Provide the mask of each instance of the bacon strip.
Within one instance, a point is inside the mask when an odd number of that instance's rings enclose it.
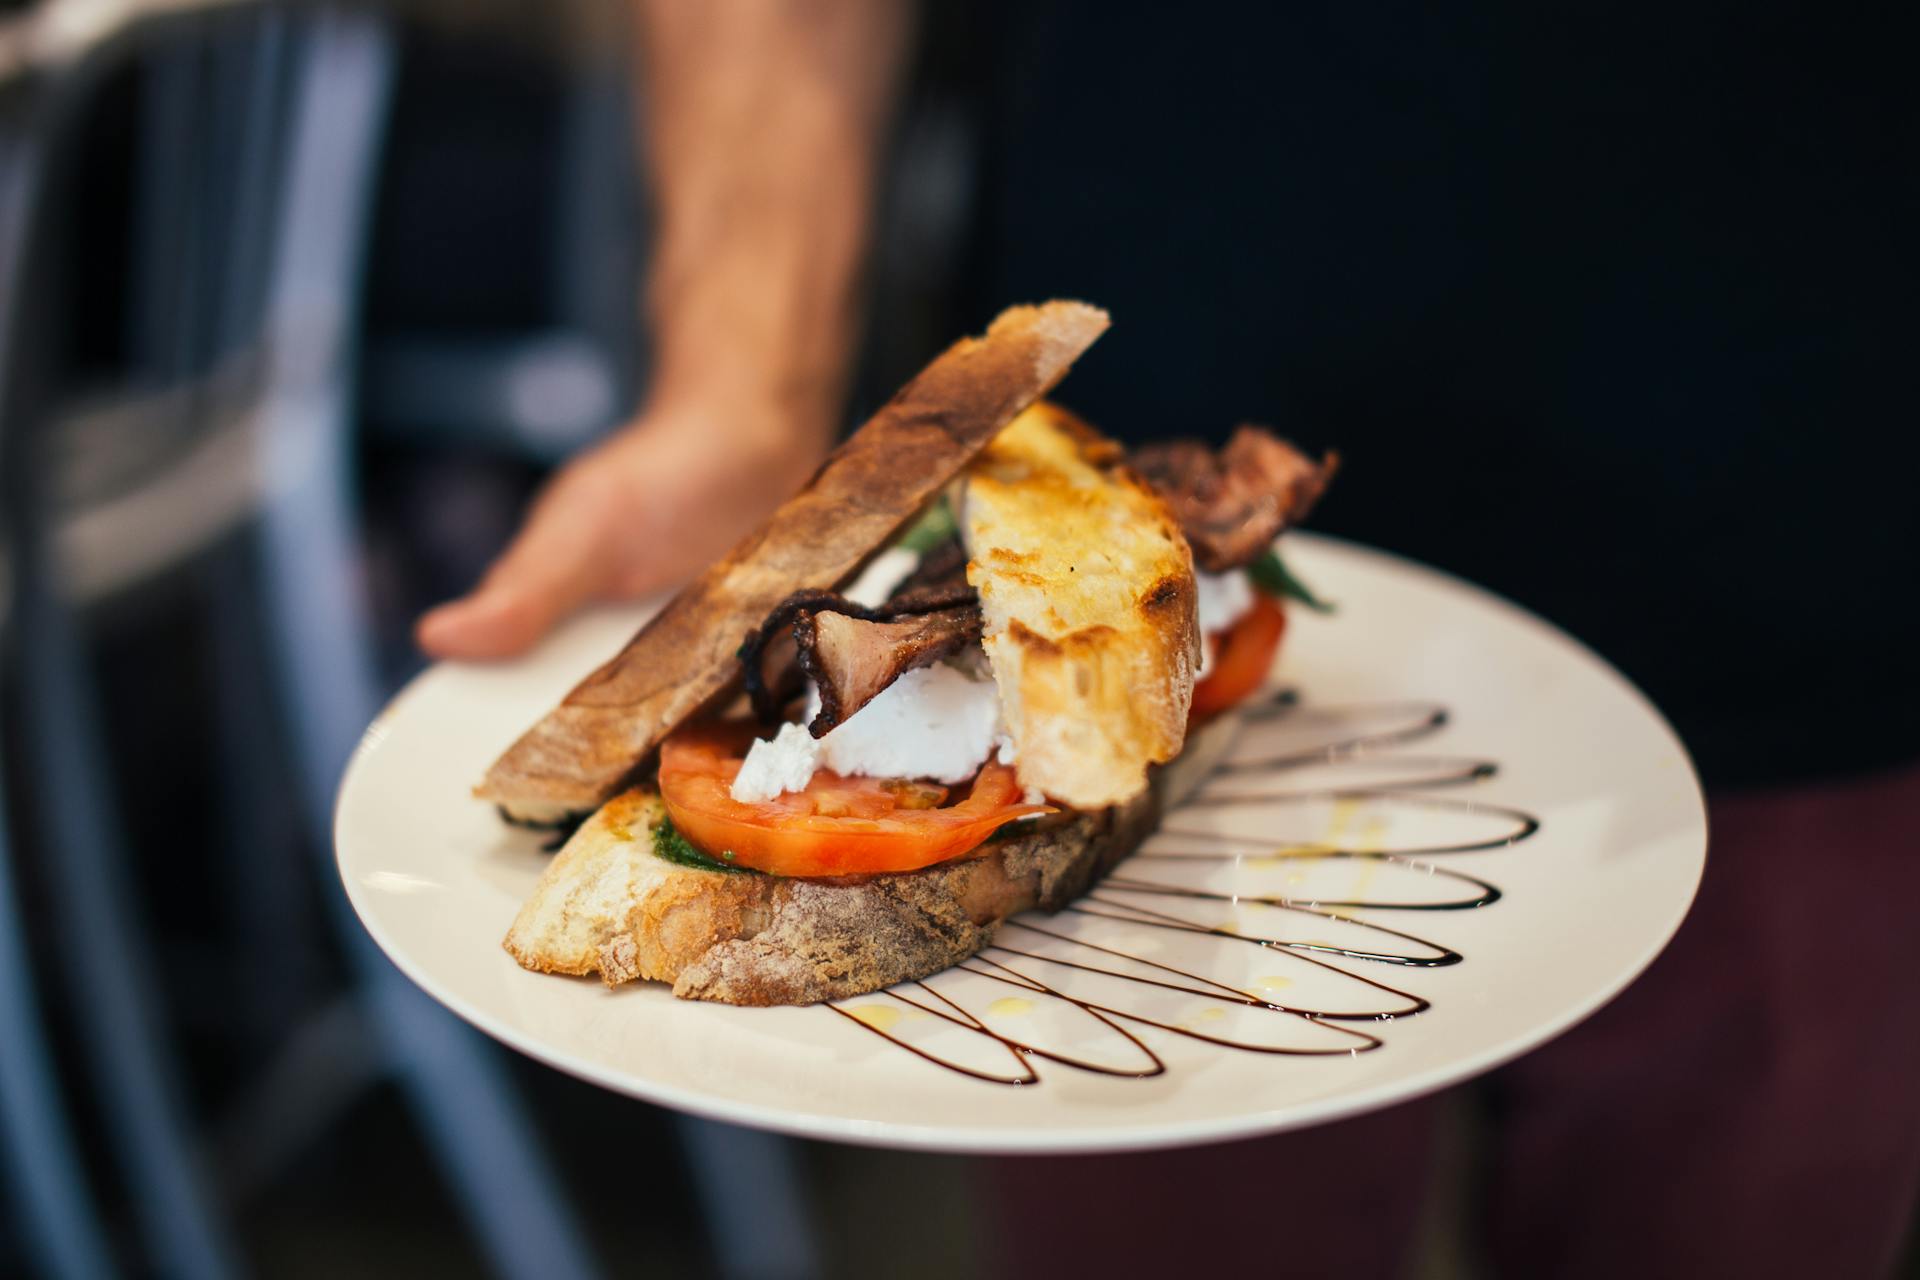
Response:
[[[1132,464],[1168,504],[1187,537],[1199,568],[1216,573],[1244,566],[1259,558],[1282,531],[1305,518],[1337,470],[1339,457],[1331,451],[1318,463],[1262,426],[1242,425],[1219,452],[1196,440],[1178,440],[1144,446],[1132,455]]]

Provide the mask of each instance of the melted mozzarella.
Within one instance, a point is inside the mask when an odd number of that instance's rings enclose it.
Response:
[[[755,741],[730,789],[735,801],[761,801],[804,788],[817,769],[825,768],[841,774],[877,777],[928,778],[951,785],[968,779],[999,750],[1003,760],[1010,761],[1013,753],[1002,718],[997,688],[990,679],[977,679],[950,665],[938,664],[905,673],[844,722],[816,741],[801,724],[784,724],[775,739]],[[807,720],[818,708],[817,694],[809,693]]]

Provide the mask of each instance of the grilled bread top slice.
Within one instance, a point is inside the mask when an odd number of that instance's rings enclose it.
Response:
[[[1040,401],[1012,421],[964,471],[960,483],[960,525],[969,556],[968,581],[978,590],[985,621],[983,644],[997,682],[1021,783],[1078,810],[1125,804],[1146,789],[1148,766],[1170,760],[1182,749],[1200,651],[1192,551],[1161,499],[1124,464],[1123,450],[1059,406]]]

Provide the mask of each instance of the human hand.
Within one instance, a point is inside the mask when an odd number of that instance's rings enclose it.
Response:
[[[430,656],[471,660],[509,657],[524,652],[575,609],[593,601],[635,598],[686,579],[722,555],[773,508],[801,486],[827,451],[829,431],[802,423],[775,407],[723,408],[716,406],[650,411],[557,472],[537,497],[519,533],[471,594],[428,611],[416,625],[416,640]]]

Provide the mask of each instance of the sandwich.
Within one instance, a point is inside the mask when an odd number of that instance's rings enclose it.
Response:
[[[1069,904],[1152,832],[1177,778],[1231,727],[1228,711],[1262,685],[1286,624],[1281,597],[1315,602],[1272,554],[1274,538],[1311,508],[1335,470],[1259,428],[1241,427],[1223,449],[1181,440],[1128,452],[1045,396],[1109,323],[1097,307],[1058,301],[1005,311],[985,333],[945,351],[831,455],[805,488],[685,590],[499,758],[476,791],[512,821],[572,828],[504,939],[517,962],[538,972],[670,983],[675,996],[759,1007],[843,999],[935,973],[977,952],[1010,915]]]

